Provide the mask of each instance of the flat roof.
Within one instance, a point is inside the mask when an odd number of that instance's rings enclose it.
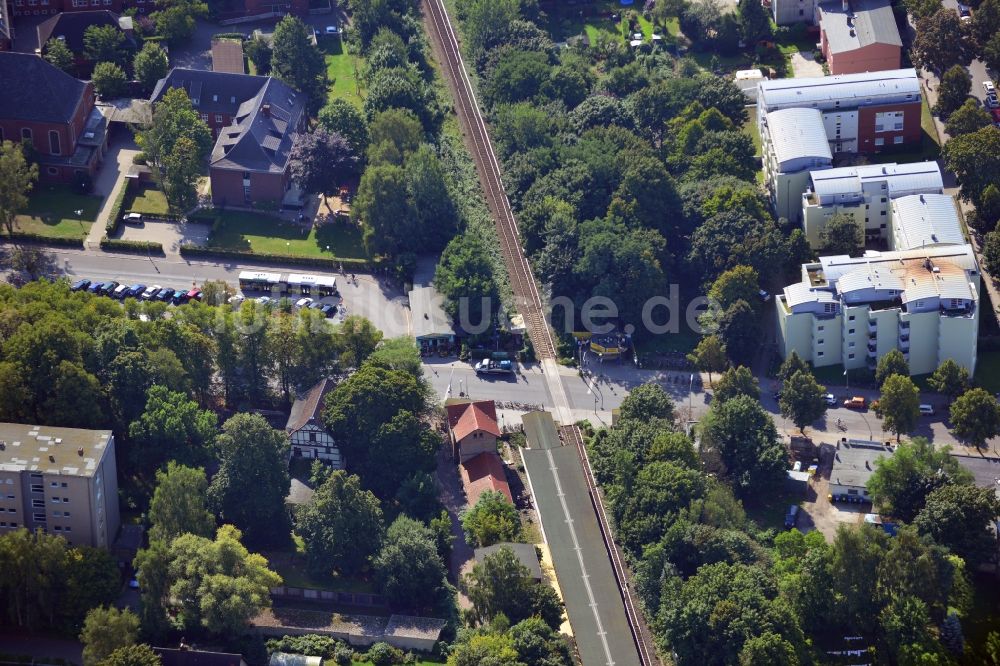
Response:
[[[844,108],[901,101],[919,102],[921,98],[920,83],[914,68],[817,77],[764,80],[760,82],[758,98],[763,107],[785,108],[792,106],[808,106],[834,102],[838,100],[848,102]]]
[[[848,442],[838,444],[836,450],[830,478],[831,484],[860,488],[865,488],[875,469],[875,462],[879,459],[893,454],[893,448],[875,442],[863,440],[849,440]]]
[[[950,195],[929,193],[925,194],[903,196],[892,201],[892,225],[898,232],[896,240],[900,246],[894,249],[904,250],[936,245],[960,245],[966,242],[959,219],[955,199]]]
[[[832,160],[832,156],[821,111],[810,108],[788,108],[767,113],[766,120],[771,148],[779,165],[796,159],[813,158]]]
[[[901,47],[902,43],[890,0],[851,0],[846,8],[840,0],[820,4],[820,25],[827,38],[827,42],[833,53],[849,52],[875,44],[880,44]]]
[[[12,423],[0,423],[0,471],[14,472],[31,471],[69,476],[90,477],[95,473],[112,438],[111,430],[96,430],[42,426]]]
[[[244,65],[244,54],[242,44],[240,41],[233,39],[213,39],[211,43],[211,51],[213,67],[213,71],[229,73],[242,75],[246,73]]]
[[[812,191],[819,196],[854,195],[860,196],[867,184],[884,182],[889,197],[894,197],[895,193],[920,191],[935,192],[943,191],[943,180],[940,167],[935,160],[915,163],[903,164],[892,163],[876,165],[865,165],[842,167],[814,171],[810,173]]]
[[[418,339],[427,338],[441,338],[454,336],[455,332],[450,320],[443,307],[443,296],[432,287],[417,287],[409,292],[409,301],[412,314],[413,336]]]

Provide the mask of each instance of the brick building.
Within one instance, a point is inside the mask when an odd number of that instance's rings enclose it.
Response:
[[[106,151],[107,145],[107,120],[95,106],[95,96],[92,84],[74,78],[36,55],[2,51],[0,55],[0,79],[3,89],[0,99],[0,141],[30,142],[39,165],[40,179],[44,181],[72,182],[78,174],[93,177]]]
[[[894,70],[901,66],[902,43],[890,0],[838,0],[818,5],[821,45],[831,75]]]
[[[124,38],[123,48],[133,53],[138,47],[132,27],[131,18],[125,17],[124,21],[116,14],[107,10],[95,10],[58,14],[40,23],[36,28],[39,46],[42,50],[51,39],[60,39],[74,55],[78,75],[84,76],[89,73],[93,63],[86,57],[84,36],[88,28],[109,26],[121,32]]]
[[[305,96],[274,78],[174,68],[155,88],[151,100],[154,105],[169,88],[180,87],[187,91],[194,107],[211,128],[216,141],[210,159],[210,174],[213,202],[217,205],[244,206],[264,202],[281,203],[292,186],[289,170],[289,158],[293,134],[305,126]]]

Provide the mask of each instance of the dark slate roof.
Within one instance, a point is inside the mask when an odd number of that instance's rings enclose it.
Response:
[[[821,28],[826,33],[828,42],[833,53],[840,53],[854,50],[874,44],[902,46],[901,40],[890,0],[851,0],[845,12],[842,1],[830,2],[821,4]]]
[[[185,647],[180,649],[170,648],[152,647],[153,651],[159,656],[164,666],[246,666],[242,656],[238,654],[214,652],[195,650]]]
[[[41,122],[66,123],[71,120],[85,92],[87,84],[67,74],[37,55],[11,52],[0,52],[0,80],[2,87],[0,94],[0,118]]]
[[[88,27],[110,25],[120,30],[118,15],[108,10],[94,10],[77,12],[61,13],[46,20],[38,25],[37,30],[39,47],[43,47],[52,38],[64,37],[66,45],[74,54],[82,55],[85,49],[84,42],[84,33]]]
[[[150,99],[153,103],[159,101],[169,88],[182,88],[186,90],[195,108],[202,113],[218,113],[234,116],[244,102],[256,96],[269,79],[265,77],[179,68],[173,68],[166,77],[158,82]]]
[[[304,394],[296,398],[290,413],[285,429],[288,434],[299,430],[311,422],[322,427],[322,411],[324,407],[323,398],[337,385],[331,378],[324,378],[319,381]]]
[[[276,173],[283,173],[288,163],[292,144],[292,137],[304,113],[305,96],[276,79],[269,77],[256,95],[242,104],[237,112],[232,125],[221,129],[210,159],[211,166],[215,168]]]

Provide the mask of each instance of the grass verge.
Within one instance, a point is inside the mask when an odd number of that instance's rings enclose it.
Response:
[[[16,217],[16,229],[24,233],[36,235],[40,237],[65,238],[86,238],[98,213],[102,199],[96,196],[78,194],[71,187],[64,185],[39,185],[34,188],[24,212]]]
[[[221,250],[332,259],[367,259],[360,228],[351,223],[328,223],[307,228],[271,215],[238,211],[216,211],[212,214],[217,218],[209,239],[208,247]]]
[[[129,188],[124,203],[124,211],[154,216],[169,215],[169,207],[164,193],[153,185],[147,185],[140,188]]]

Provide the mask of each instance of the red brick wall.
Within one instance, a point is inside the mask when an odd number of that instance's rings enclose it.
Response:
[[[920,141],[922,137],[921,120],[921,104],[919,101],[906,104],[899,104],[882,106],[866,107],[859,109],[858,126],[858,152],[876,152],[895,145],[894,140],[896,136],[903,136],[903,144],[912,144]],[[886,131],[875,133],[875,121],[876,113],[881,113],[901,110],[904,114],[903,121],[903,129],[899,131]],[[875,137],[884,139],[884,146],[875,145]]]
[[[210,174],[213,203],[217,205],[244,206],[248,204],[244,196],[242,172],[235,170],[212,168]],[[288,174],[269,174],[252,172],[250,176],[250,196],[252,204],[268,201],[280,202],[285,192],[285,185],[288,179]]]
[[[823,36],[823,51],[827,58],[831,75],[870,72],[899,69],[901,60],[901,47],[887,44],[874,44],[855,50],[836,54],[830,53],[824,31]]]
[[[86,120],[94,105],[94,94],[92,84],[88,83],[83,96],[70,123],[65,124],[53,123],[33,122],[0,118],[0,127],[3,131],[4,140],[20,142],[22,138],[22,129],[30,129],[32,133],[32,141],[35,151],[41,155],[56,155],[69,156],[74,152],[77,139],[81,136]],[[49,135],[49,131],[56,131],[59,135],[59,151],[55,153],[51,150]]]

